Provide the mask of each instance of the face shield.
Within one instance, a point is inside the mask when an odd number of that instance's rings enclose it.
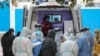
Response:
[[[43,36],[42,32],[38,31],[34,34],[36,35],[35,38],[37,40],[43,40]]]
[[[90,32],[89,28],[85,28],[81,29],[81,32],[86,35],[89,35],[90,33]]]
[[[35,31],[41,31],[42,28],[40,24],[36,24],[35,27]]]
[[[62,35],[62,30],[59,28],[55,28],[55,33],[58,34],[56,33],[61,33]]]
[[[35,31],[41,31],[41,27],[35,27]]]
[[[90,33],[90,31],[89,30],[85,30],[84,32],[83,30],[83,34],[87,35],[87,37]]]

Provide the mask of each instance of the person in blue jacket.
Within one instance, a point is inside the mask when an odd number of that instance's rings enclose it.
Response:
[[[88,37],[88,41],[90,42],[90,56],[94,56],[92,55],[94,43],[94,37],[92,33],[91,33],[89,28],[84,28],[87,29],[85,32]]]
[[[43,34],[41,30],[41,25],[40,24],[36,24],[35,26],[36,30],[37,31],[33,32],[32,36],[32,40],[33,50],[32,49],[33,53],[33,56],[38,56],[40,52],[40,50],[42,46],[43,38]]]
[[[79,48],[78,52],[78,56],[92,56],[93,45],[94,43],[93,38],[93,34],[90,33],[89,28],[83,28],[82,30],[81,28],[82,35],[83,36],[79,38],[77,42]]]

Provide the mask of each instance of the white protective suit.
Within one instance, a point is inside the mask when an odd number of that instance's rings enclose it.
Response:
[[[34,40],[41,39],[42,42],[43,40],[43,33],[41,31],[41,38],[35,38],[37,37],[35,33],[37,32],[33,32],[31,36],[32,40],[31,38],[32,42]],[[32,43],[32,46],[33,48],[41,44],[41,42],[36,42],[38,43]],[[40,31],[39,30],[39,32],[40,32]]]
[[[57,45],[57,51],[56,56],[60,56],[60,50],[61,42],[61,38],[63,35],[62,30],[60,28],[56,28],[55,31],[56,31],[55,40],[55,41]]]
[[[63,36],[66,38],[64,39],[66,39],[69,40],[67,39],[75,40],[75,35],[74,37],[73,29],[69,28],[68,32],[65,32]]]
[[[19,37],[16,37],[14,41],[13,42],[13,43],[12,49],[14,56],[33,56],[32,51],[32,43],[30,39],[28,38],[30,33],[30,30],[26,27],[25,26],[22,30],[22,31]]]
[[[75,35],[75,39],[76,41],[80,38],[81,38],[83,34],[80,32]]]
[[[0,56],[3,56],[3,52],[1,44],[1,41],[0,43]]]
[[[76,42],[71,40],[68,40],[66,41],[61,44],[60,51],[61,56],[78,56],[78,47]]]
[[[69,35],[69,37],[67,37],[67,40],[66,38],[66,37],[62,36],[66,39],[66,41],[65,41],[61,43],[60,52],[61,56],[78,56],[78,46],[75,40],[72,39],[76,37],[73,37],[75,36]]]
[[[42,47],[43,39],[42,40],[43,36],[43,35],[41,31],[36,31],[34,35],[35,35],[37,36],[33,39],[32,43],[33,47],[33,56],[38,56]]]
[[[63,36],[64,36],[65,40],[66,39],[69,37],[69,33],[67,32],[65,32]]]

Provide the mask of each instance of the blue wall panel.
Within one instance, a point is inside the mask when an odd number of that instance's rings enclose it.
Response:
[[[81,10],[82,18],[82,27],[89,27],[92,33],[93,32],[94,32],[95,29],[100,29],[100,9],[83,9]]]
[[[10,27],[10,8],[5,4],[7,3],[3,3],[4,6],[3,10],[1,7],[0,10],[0,31],[7,31]]]
[[[15,32],[17,33],[19,30],[20,32],[23,26],[23,9],[16,9],[15,12]]]

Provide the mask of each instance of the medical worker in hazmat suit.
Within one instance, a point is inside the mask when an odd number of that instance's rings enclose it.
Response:
[[[63,37],[67,39],[68,38],[70,34],[69,35],[69,31],[67,32],[65,32],[63,36]]]
[[[74,41],[75,39],[74,32],[72,28],[69,28],[69,32],[68,30],[69,34],[69,35],[68,39],[70,40],[70,39]]]
[[[98,56],[99,55],[100,56],[100,34],[99,30],[95,30],[94,34],[95,34],[94,38],[94,42],[93,53],[94,56]]]
[[[70,40],[68,36],[67,40],[63,35],[61,39],[62,41],[60,49],[60,55],[63,56],[78,56],[78,46],[76,42],[74,41],[73,40],[70,36]]]
[[[60,52],[61,40],[61,36],[63,36],[63,33],[61,29],[59,28],[55,28],[56,35],[55,36],[55,41],[57,45],[57,51],[56,56],[60,56]]]
[[[94,43],[93,38],[93,34],[90,33],[89,28],[83,28],[82,30],[81,28],[82,35],[83,33],[82,37],[80,37],[77,41],[78,46],[79,48],[78,53],[79,51],[78,56],[92,56],[93,46]]]
[[[31,38],[32,41],[36,39],[37,37],[36,36],[36,32],[40,32],[41,36],[41,38],[40,36],[41,40],[45,39],[43,38],[44,36],[43,35],[42,28],[41,24],[35,24],[34,28],[35,26],[35,31],[32,33]]]
[[[30,30],[26,27],[24,27],[21,32],[20,36],[15,38],[15,40],[13,42],[13,47],[12,48],[14,56],[33,56],[32,51],[32,43],[30,39],[29,40]]]
[[[75,39],[74,32],[72,28],[69,28],[68,32],[65,32],[63,36],[67,39],[76,40]],[[73,39],[71,39],[71,38],[72,38]]]
[[[43,38],[43,34],[41,30],[41,25],[40,24],[36,24],[35,27],[36,31],[34,32],[33,33],[31,37],[33,38],[32,42],[33,46],[33,56],[38,56],[40,52],[40,50],[42,46]]]

